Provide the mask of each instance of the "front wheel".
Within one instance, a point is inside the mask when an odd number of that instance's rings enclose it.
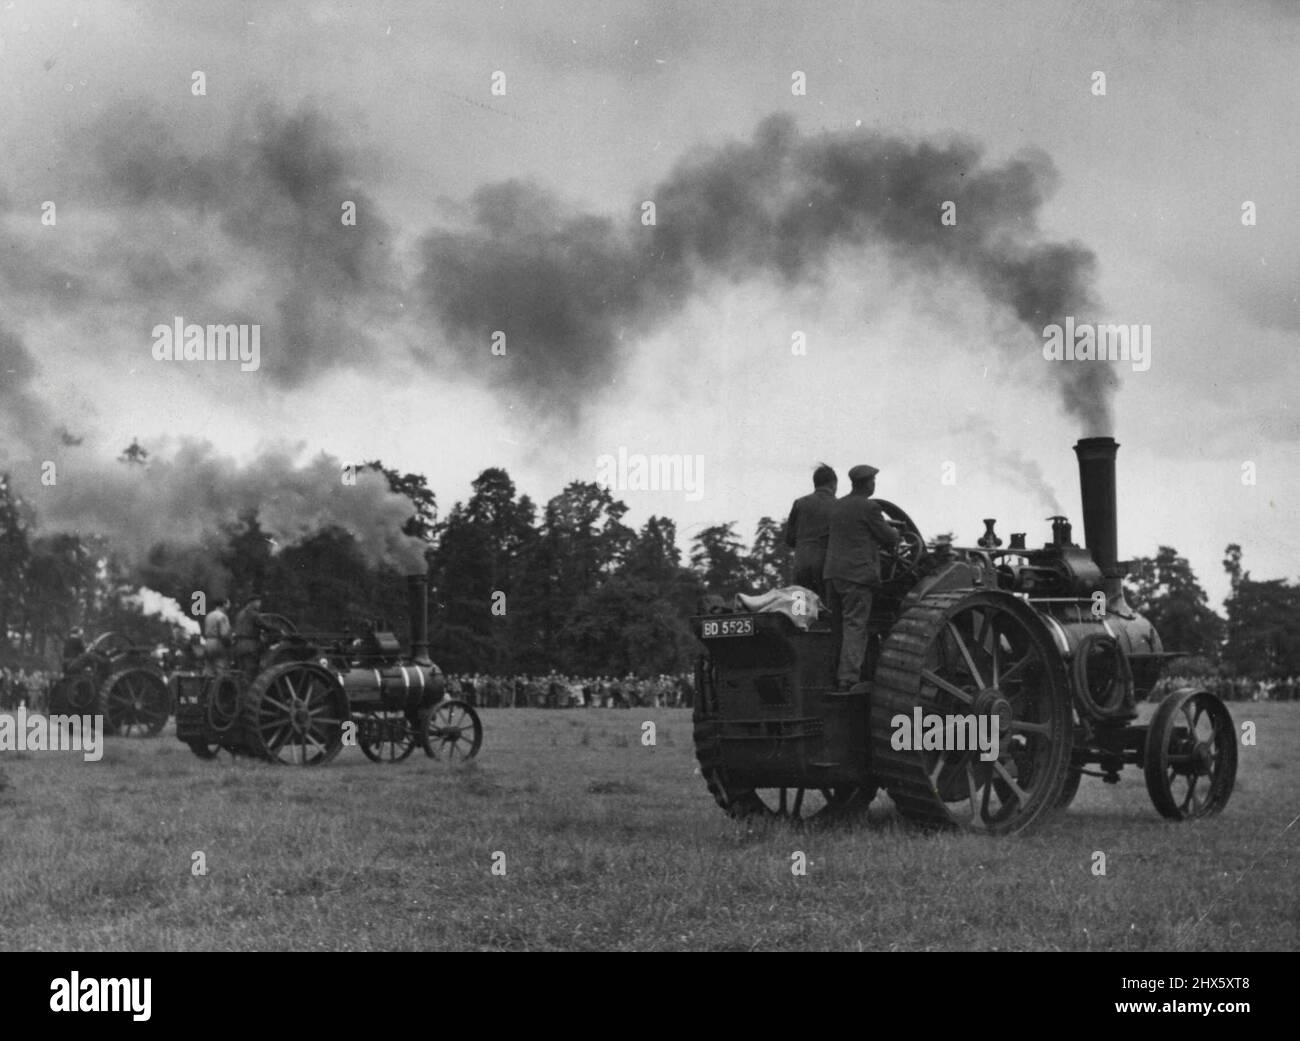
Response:
[[[1228,802],[1234,786],[1237,766],[1236,728],[1224,703],[1208,691],[1190,688],[1172,692],[1159,705],[1148,729],[1145,750],[1144,773],[1149,794],[1157,811],[1167,818],[1179,820],[1208,816],[1220,812]]]
[[[482,741],[482,725],[476,710],[465,701],[450,699],[438,704],[424,714],[422,731],[424,752],[431,758],[452,761],[472,759],[479,751]]]

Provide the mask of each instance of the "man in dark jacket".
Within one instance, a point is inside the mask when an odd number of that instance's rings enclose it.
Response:
[[[831,467],[823,463],[818,466],[813,475],[814,492],[794,501],[786,527],[785,542],[794,552],[793,583],[813,591],[825,599],[823,575],[828,543],[830,514],[836,500],[837,475]]]
[[[234,655],[236,668],[252,677],[257,674],[262,650],[262,633],[275,632],[275,628],[264,620],[261,613],[262,593],[255,593],[239,611],[234,624]]]
[[[880,505],[870,498],[875,489],[876,468],[860,464],[849,470],[852,492],[835,502],[830,518],[828,547],[824,571],[839,651],[837,680],[842,691],[858,683],[867,646],[869,620],[874,592],[879,588],[881,579],[879,552],[880,546],[895,547],[901,536],[886,520]]]

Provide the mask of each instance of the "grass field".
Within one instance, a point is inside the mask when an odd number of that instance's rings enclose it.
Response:
[[[325,769],[305,770],[237,760],[200,761],[167,730],[156,740],[110,739],[103,761],[87,764],[78,753],[0,752],[0,946],[6,949],[103,950],[467,949],[1210,950],[1293,950],[1300,947],[1300,824],[1286,828],[1300,812],[1300,705],[1231,705],[1235,720],[1256,722],[1259,744],[1242,748],[1237,788],[1224,815],[1190,825],[1165,822],[1151,807],[1139,771],[1129,769],[1116,787],[1088,777],[1070,811],[1043,833],[1012,840],[920,832],[897,820],[886,796],[879,795],[864,826],[799,830],[783,824],[748,828],[724,818],[695,773],[688,710],[484,710],[485,745],[477,761],[457,769],[416,754],[400,765],[375,765],[350,747]],[[656,747],[640,745],[640,723],[650,718],[658,727]],[[794,852],[806,854],[808,874],[796,878],[791,869]],[[1106,854],[1105,877],[1093,875],[1094,851]],[[192,875],[195,852],[204,853],[207,875]],[[491,873],[495,852],[504,853],[505,875]]]

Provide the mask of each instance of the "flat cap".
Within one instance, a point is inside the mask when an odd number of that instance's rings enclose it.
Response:
[[[848,472],[848,477],[852,483],[857,483],[873,477],[879,473],[878,468],[863,464],[852,467]]]

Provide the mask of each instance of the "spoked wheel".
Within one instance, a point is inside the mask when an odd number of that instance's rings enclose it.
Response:
[[[254,753],[275,762],[304,766],[318,766],[329,762],[342,747],[343,724],[350,718],[347,696],[337,678],[321,666],[311,663],[293,662],[278,665],[264,671],[251,684],[244,697],[243,718],[248,741]]]
[[[1081,765],[1076,765],[1072,756],[1071,764],[1067,771],[1066,777],[1056,804],[1060,809],[1064,810],[1072,803],[1078,792],[1083,774]],[[1081,729],[1078,722],[1076,711],[1072,709],[1073,731],[1078,734]]]
[[[1067,773],[1057,804],[1058,808],[1065,809],[1070,805],[1077,794],[1083,776],[1081,769],[1071,766]]]
[[[1236,729],[1227,708],[1217,696],[1200,689],[1183,689],[1171,693],[1161,701],[1148,729],[1145,748],[1144,773],[1149,794],[1157,810],[1165,817],[1179,820],[1208,816],[1220,812],[1228,802],[1234,786],[1237,767]]]
[[[399,762],[407,758],[413,751],[420,737],[408,724],[404,716],[397,714],[366,713],[357,719],[357,739],[363,753],[374,762]]]
[[[61,679],[51,697],[51,711],[57,713],[88,714],[96,711],[97,695],[93,679],[87,674],[81,674]]]
[[[277,614],[267,613],[261,615],[263,622],[282,634],[287,635],[296,634],[298,630],[295,624],[285,616]]]
[[[450,699],[437,704],[424,715],[423,746],[425,753],[431,758],[453,761],[471,759],[477,754],[482,742],[482,725],[476,710],[465,701]]]
[[[1000,835],[1021,832],[1045,822],[1055,813],[1071,760],[1072,706],[1059,656],[1042,622],[1012,595],[996,592],[931,594],[907,611],[886,640],[876,672],[871,712],[873,767],[903,816],[926,823]]]
[[[102,699],[106,733],[124,736],[155,736],[162,730],[170,714],[171,700],[165,679],[159,673],[139,668],[127,668],[113,673],[102,687]]]
[[[824,823],[864,816],[877,790],[875,785],[811,789],[795,787],[767,789],[730,789],[715,775],[705,779],[715,798],[731,817],[742,820],[787,821],[791,823]]]

